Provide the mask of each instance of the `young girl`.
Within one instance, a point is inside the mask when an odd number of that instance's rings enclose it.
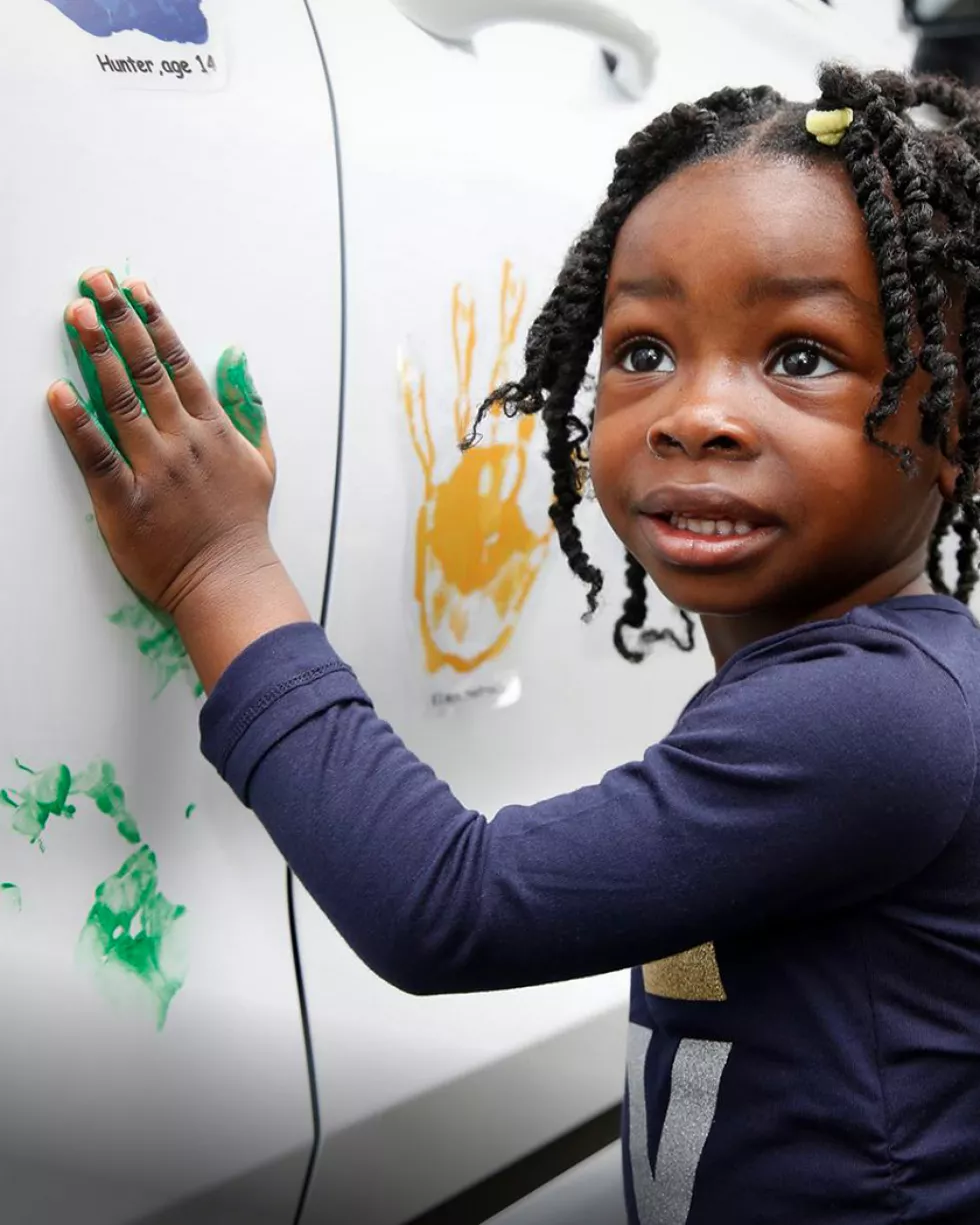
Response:
[[[980,633],[965,604],[976,579],[980,429],[980,101],[949,83],[824,69],[816,108],[787,103],[770,89],[727,89],[658,117],[620,152],[606,199],[574,247],[527,341],[525,374],[485,404],[544,416],[556,495],[551,512],[565,556],[595,602],[601,582],[574,524],[586,452],[599,505],[627,548],[629,595],[616,639],[625,655],[642,654],[646,576],[678,607],[699,614],[718,669],[665,740],[588,788],[485,818],[467,809],[398,741],[312,619],[269,544],[266,522],[275,466],[266,433],[256,449],[234,430],[146,286],[93,271],[67,314],[96,376],[104,422],[60,382],[48,401],[88,484],[101,530],[122,573],[145,597],[172,615],[209,696],[201,718],[203,751],[263,822],[289,862],[361,958],[406,992],[463,992],[522,986],[634,966],[624,1161],[630,1221],[647,1225],[872,1225],[980,1221],[980,801],[976,793],[980,687]],[[600,333],[598,388],[591,431],[574,414],[575,400]],[[940,545],[951,527],[958,537],[956,595],[947,594]],[[945,117],[943,128],[916,126],[907,111],[927,102]]]

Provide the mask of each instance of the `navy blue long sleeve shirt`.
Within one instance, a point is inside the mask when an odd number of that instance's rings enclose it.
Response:
[[[980,1221],[980,803],[976,791],[980,680],[980,632],[969,612],[951,598],[905,597],[771,637],[737,653],[687,707],[668,737],[596,784],[533,805],[505,807],[491,820],[463,806],[376,714],[353,674],[314,625],[285,626],[252,645],[226,670],[201,714],[203,751],[264,824],[294,870],[354,950],[378,973],[407,992],[438,993],[516,987],[633,967],[624,1159],[628,1207],[634,1225],[873,1225]]]

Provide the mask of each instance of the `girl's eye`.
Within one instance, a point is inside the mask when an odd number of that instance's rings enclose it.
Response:
[[[825,355],[821,349],[812,344],[797,343],[784,349],[775,359],[772,369],[773,373],[785,377],[797,379],[806,378],[821,378],[839,372],[839,367]]]
[[[619,363],[625,372],[638,374],[671,373],[676,368],[672,357],[662,345],[650,340],[640,340],[632,343],[619,353]]]

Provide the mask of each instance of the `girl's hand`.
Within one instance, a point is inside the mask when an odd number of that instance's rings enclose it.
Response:
[[[58,382],[49,389],[48,403],[88,486],[99,528],[120,571],[140,595],[173,617],[206,690],[240,650],[269,628],[310,617],[270,545],[267,520],[276,469],[258,398],[248,419],[258,443],[251,445],[226,414],[147,288],[137,280],[123,291],[107,271],[86,273],[80,287],[86,296],[71,303],[65,317],[83,372],[92,384],[92,405],[85,405],[70,384]],[[234,362],[223,361],[221,375],[230,389],[228,413],[236,410]]]

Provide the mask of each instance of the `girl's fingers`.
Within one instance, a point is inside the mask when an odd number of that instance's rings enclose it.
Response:
[[[87,381],[91,383],[94,371],[93,405],[101,423],[110,437],[130,460],[136,462],[153,452],[159,444],[159,435],[134,388],[124,363],[110,341],[100,322],[95,306],[88,298],[80,298],[69,306],[66,316],[66,326]]]
[[[77,330],[65,314],[64,324],[79,371],[83,380],[88,398],[88,407],[96,416],[103,429],[108,432],[114,443],[118,444],[113,425],[108,419],[95,366],[82,344]]]
[[[232,347],[222,353],[217,366],[217,389],[219,402],[234,426],[253,446],[258,446],[265,426],[265,414],[263,402],[251,378],[246,357],[242,350]]]
[[[160,360],[168,372],[183,407],[190,415],[200,418],[213,418],[220,410],[209,387],[172,326],[166,318],[144,282],[136,280],[126,283],[124,288],[127,298],[145,326]]]
[[[103,323],[109,332],[141,400],[156,427],[165,432],[174,433],[180,430],[184,414],[177,392],[142,321],[109,272],[102,269],[95,269],[84,274],[79,283],[80,292],[96,302]]]
[[[118,500],[131,494],[135,485],[135,477],[93,412],[83,404],[74,388],[66,382],[58,382],[49,389],[47,398],[49,407],[84,478],[93,501],[96,505]]]
[[[237,347],[230,347],[222,353],[217,366],[217,390],[219,403],[232,423],[241,435],[260,451],[272,472],[275,473],[275,460],[267,425],[263,401],[252,379],[245,353]]]

